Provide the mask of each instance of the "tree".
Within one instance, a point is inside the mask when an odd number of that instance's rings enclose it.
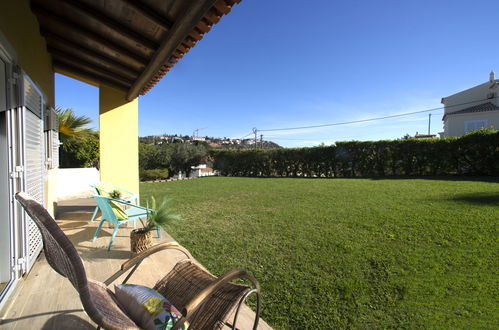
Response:
[[[145,143],[139,143],[139,168],[142,170],[148,170],[157,168],[158,149],[156,146],[147,144]]]
[[[70,168],[93,167],[99,167],[99,138],[98,133],[94,132],[95,133],[89,135],[85,138],[77,140],[70,140],[70,147],[65,149],[63,148],[60,149],[60,164],[61,168]]]
[[[91,119],[85,116],[78,116],[72,108],[63,109],[56,106],[56,110],[59,116],[59,138],[62,144],[60,151],[60,165],[62,168],[75,167],[87,167],[98,166],[99,152],[99,138],[98,133],[86,126],[91,123]]]
[[[171,157],[171,169],[175,172],[181,171],[185,172],[187,176],[190,174],[192,166],[196,166],[205,161],[208,155],[208,152],[205,146],[201,145],[195,145],[183,143],[184,144],[173,144],[173,151]]]

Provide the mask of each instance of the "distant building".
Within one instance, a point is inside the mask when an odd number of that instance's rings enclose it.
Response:
[[[207,165],[205,164],[199,164],[201,165],[191,167],[192,170],[190,174],[190,177],[198,177],[213,176],[215,175],[215,171],[211,168],[207,167]]]
[[[470,131],[486,127],[492,127],[499,128],[499,100],[498,96],[499,86],[499,80],[495,78],[493,70],[490,74],[489,81],[458,93],[442,98],[441,102],[445,107],[444,115],[442,119],[444,123],[444,129],[443,136],[461,136]]]
[[[429,139],[436,138],[436,135],[432,134],[419,134],[417,131],[414,137],[416,139]]]

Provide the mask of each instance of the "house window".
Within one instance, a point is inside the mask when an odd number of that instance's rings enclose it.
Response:
[[[464,123],[464,127],[465,133],[475,130],[477,130],[488,126],[488,121],[486,120],[474,120],[470,121],[465,121]]]

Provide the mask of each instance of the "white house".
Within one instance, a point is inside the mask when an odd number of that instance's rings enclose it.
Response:
[[[499,86],[499,79],[495,79],[494,71],[491,71],[489,81],[458,93],[442,98],[441,102],[445,107],[444,115],[442,119],[444,123],[444,132],[443,136],[461,136],[470,131],[484,127],[492,127],[499,128],[499,100],[498,96]]]
[[[215,174],[212,168],[207,167],[207,165],[205,164],[201,164],[197,166],[191,166],[192,170],[190,174],[190,177],[200,177],[211,176],[215,175]]]

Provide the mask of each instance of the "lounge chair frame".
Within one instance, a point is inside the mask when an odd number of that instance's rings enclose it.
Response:
[[[112,190],[117,190],[121,192],[125,195],[121,200],[130,204],[138,205],[138,195],[135,193],[126,190],[120,187],[104,182],[101,182],[91,185],[95,195],[101,195],[101,192],[106,192],[104,193],[110,194]],[[99,208],[97,205],[92,216],[90,222],[94,221],[97,215]]]
[[[112,224],[114,227],[108,246],[108,250],[110,250],[120,225],[134,220],[134,229],[135,227],[135,220],[142,218],[147,217],[148,213],[155,212],[155,210],[149,209],[141,206],[130,204],[126,201],[98,195],[94,195],[93,197],[102,213],[100,222],[92,239],[95,242],[105,221]],[[127,218],[125,219],[118,219],[110,204],[115,202],[115,205],[122,205],[126,207],[123,211]],[[160,227],[156,228],[158,238],[160,238]]]

